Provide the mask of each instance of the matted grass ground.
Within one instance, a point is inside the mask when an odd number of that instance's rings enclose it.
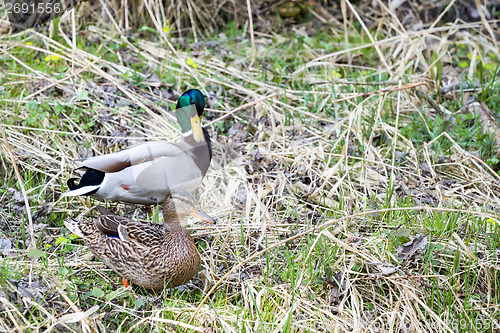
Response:
[[[323,22],[319,28],[306,22],[285,32],[269,34],[254,32],[253,44],[247,31],[229,27],[209,40],[174,39],[165,21],[136,32],[126,32],[104,12],[98,23],[80,22],[68,14],[41,34],[32,30],[0,38],[1,83],[0,92],[2,126],[0,207],[0,331],[114,331],[133,332],[160,331],[249,332],[362,332],[498,332],[500,311],[500,236],[498,212],[500,201],[497,147],[499,50],[484,22],[431,25],[418,31],[409,31],[387,10],[376,27],[366,28],[355,7],[347,6],[350,19],[341,24]],[[190,229],[203,259],[199,274],[183,287],[156,295],[139,288],[124,289],[120,277],[93,258],[81,241],[62,227],[66,216],[90,218],[89,208],[103,203],[89,198],[61,198],[67,179],[75,175],[76,159],[111,152],[145,140],[177,140],[179,130],[170,111],[178,95],[188,88],[200,88],[209,98],[204,121],[214,140],[214,160],[198,194],[201,207],[219,220],[214,227],[190,219]],[[115,211],[131,217],[158,220],[158,210],[148,217],[143,209],[131,205],[107,204]]]

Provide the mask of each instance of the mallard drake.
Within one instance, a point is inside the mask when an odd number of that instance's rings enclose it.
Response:
[[[171,190],[165,199],[163,207],[163,227],[159,224],[137,221],[111,213],[102,207],[96,207],[101,215],[94,220],[80,221],[68,218],[64,223],[71,232],[81,237],[91,252],[106,265],[127,280],[146,289],[161,290],[166,286],[170,288],[184,284],[188,281],[197,273],[200,263],[200,256],[191,236],[185,226],[185,216],[191,214],[209,223],[214,223],[213,219],[198,208],[195,200],[191,193],[182,189]]]
[[[205,98],[199,90],[192,89],[187,91],[179,98],[176,108],[176,117],[181,127],[182,137],[179,142],[173,143],[160,141],[143,143],[114,153],[94,157],[84,160],[81,167],[87,169],[76,185],[77,178],[70,178],[67,183],[70,190],[62,195],[67,196],[90,195],[107,200],[149,205],[162,202],[171,189],[182,188],[192,191],[199,186],[210,165],[212,154],[211,140],[207,130],[201,126],[201,118],[204,112]]]

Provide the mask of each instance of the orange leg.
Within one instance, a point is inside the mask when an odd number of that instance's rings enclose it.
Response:
[[[130,285],[128,281],[124,278],[122,278],[122,282],[125,288],[128,288]]]

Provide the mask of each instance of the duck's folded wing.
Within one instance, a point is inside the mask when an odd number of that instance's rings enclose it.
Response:
[[[151,224],[148,224],[131,220],[128,220],[127,223],[121,223],[118,227],[118,231],[120,239],[123,239],[133,243],[138,244],[144,247],[155,247],[160,246],[164,238],[164,234],[161,229]]]
[[[132,242],[145,247],[151,247],[159,244],[164,236],[161,226],[150,222],[140,222],[111,213],[102,207],[96,207],[100,213],[102,215],[94,221],[97,228],[103,233],[109,236],[117,237],[124,241]]]
[[[185,188],[190,189],[193,187],[192,182],[197,184],[201,183],[202,173],[191,157],[183,152],[172,156],[156,158],[154,161],[147,162],[142,164],[136,168],[131,168],[135,182],[139,187],[154,190],[169,190],[177,188]]]
[[[125,219],[125,218],[115,214],[111,212],[100,206],[96,207],[99,212],[101,216],[93,221],[94,223],[101,233],[105,234],[110,236],[119,237],[118,230],[119,223]]]
[[[131,165],[136,165],[150,161],[160,157],[166,157],[175,156],[183,152],[180,148],[173,144],[159,141],[160,142],[147,142],[113,153],[94,157],[87,159],[82,162],[82,167],[85,167],[98,170],[104,172],[118,172]]]

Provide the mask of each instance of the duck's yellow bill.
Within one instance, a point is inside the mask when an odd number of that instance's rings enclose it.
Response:
[[[191,215],[192,215],[199,218],[200,219],[207,223],[214,224],[216,223],[214,219],[200,209],[197,209],[193,211],[192,210]]]
[[[201,121],[200,117],[197,115],[190,118],[191,124],[192,134],[195,141],[199,143],[204,142],[205,140],[202,129],[201,125]]]

